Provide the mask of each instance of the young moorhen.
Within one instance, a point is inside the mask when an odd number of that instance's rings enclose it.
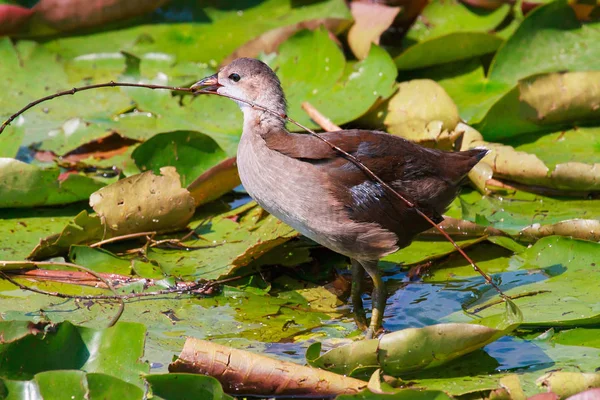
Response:
[[[287,132],[283,118],[237,101],[244,115],[243,131],[237,153],[238,170],[243,185],[252,198],[267,211],[311,239],[328,248],[351,258],[353,279],[352,294],[356,323],[363,329],[368,328],[361,297],[365,270],[374,282],[372,316],[366,337],[371,337],[380,329],[386,300],[385,288],[377,265],[380,258],[408,245],[415,235],[432,227],[428,222],[378,183],[372,180],[352,162],[342,157],[328,145],[312,135]],[[441,215],[454,198],[465,176],[488,152],[482,148],[461,152],[447,152],[426,148],[385,132],[354,129],[320,134],[327,140],[356,157],[372,171],[437,223],[443,220]],[[225,66],[218,73],[193,84],[192,89],[206,89],[248,100],[283,115],[286,113],[286,101],[278,77],[266,64],[255,59],[240,58]]]

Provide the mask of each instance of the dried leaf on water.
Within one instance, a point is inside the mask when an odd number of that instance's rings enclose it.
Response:
[[[340,375],[316,368],[307,367],[228,347],[215,343],[193,338],[188,338],[182,351],[177,360],[169,365],[169,372],[183,372],[210,375],[220,381],[224,388],[225,392],[237,395],[274,396],[331,396],[344,393],[349,394],[356,393],[366,387],[366,382]]]

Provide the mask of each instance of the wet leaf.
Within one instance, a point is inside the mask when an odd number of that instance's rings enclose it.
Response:
[[[595,294],[594,284],[598,271],[596,264],[600,253],[600,245],[597,243],[555,236],[543,238],[519,254],[513,256],[510,263],[511,269],[523,273],[535,274],[531,283],[523,283],[504,291],[509,296],[523,296],[513,300],[523,312],[523,326],[557,326],[590,325],[596,324],[600,319],[600,309],[594,300]],[[491,300],[485,303],[471,306],[482,310],[477,314],[483,316],[497,313],[502,305]]]
[[[189,338],[177,360],[170,364],[169,372],[190,372],[213,376],[221,382],[226,392],[241,395],[271,395],[276,394],[284,396],[329,396],[344,393],[355,393],[366,386],[365,382],[318,369],[305,367],[294,363],[280,361],[272,358],[192,338]]]
[[[413,241],[409,246],[382,258],[382,261],[390,262],[407,265],[415,264],[437,259],[443,257],[456,251],[452,243],[444,239],[432,240],[427,240],[423,239]],[[482,238],[474,238],[476,239],[456,240],[456,243],[462,248],[466,248],[474,244],[481,242]]]
[[[0,158],[0,208],[9,207],[16,208],[68,204],[86,199],[93,192],[105,186],[104,182],[82,175],[70,174],[63,180],[59,179],[60,172],[58,168],[43,168],[9,158]]]
[[[173,167],[160,168],[161,175],[156,175],[151,171],[123,179],[94,193],[90,197],[90,204],[98,214],[106,230],[106,237],[110,237],[133,233],[154,231],[158,232],[175,231],[185,227],[194,214],[194,202],[188,191],[181,187],[179,176]]]
[[[359,59],[363,59],[367,57],[372,43],[378,45],[381,34],[385,32],[393,23],[400,10],[400,7],[390,7],[384,4],[370,3],[356,1],[350,3],[351,12],[355,22],[348,32],[348,43],[355,56]]]
[[[161,168],[168,166],[175,167],[180,177],[182,186],[187,186],[204,172],[216,165],[226,157],[225,153],[210,137],[198,132],[176,131],[156,135],[135,149],[131,156],[142,171],[150,170],[158,174]]]

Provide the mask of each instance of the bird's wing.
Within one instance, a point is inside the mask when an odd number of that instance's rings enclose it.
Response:
[[[405,198],[418,206],[420,210],[437,223],[443,220],[441,214],[456,195],[462,179],[486,152],[479,150],[454,153],[425,148],[399,137],[382,132],[362,130],[346,130],[319,134],[326,140],[357,158],[369,169]],[[314,164],[330,176],[333,196],[344,204],[352,220],[377,223],[398,235],[398,245],[402,247],[410,243],[414,235],[432,226],[412,208],[392,194],[379,183],[372,180],[351,161],[344,158],[328,144],[311,135],[282,132],[264,135],[267,146],[271,149],[291,157]]]

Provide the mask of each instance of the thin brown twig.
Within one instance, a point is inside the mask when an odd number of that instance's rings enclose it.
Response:
[[[124,302],[122,298],[120,298],[118,293],[110,281],[106,279],[96,272],[85,267],[70,263],[64,262],[31,262],[32,267],[55,265],[64,266],[85,272],[93,276],[105,284],[110,291],[117,297],[115,297],[119,302],[119,308],[116,314],[109,322],[108,327],[112,327],[121,317],[124,311]],[[2,267],[13,265],[17,265],[21,266],[25,263],[18,261],[2,261],[0,263]],[[10,278],[4,272],[0,270],[2,277],[22,288],[23,286]],[[51,293],[56,296],[57,292],[47,292],[37,289],[33,290],[34,291],[41,294],[47,294]],[[57,296],[61,297],[65,298],[62,296]]]
[[[136,87],[152,89],[163,89],[186,92],[193,92],[193,90],[189,88],[182,88],[158,85],[145,84],[127,83],[110,81],[110,82],[79,87],[75,87],[71,89],[46,96],[31,102],[17,112],[10,116],[0,127],[0,135],[6,127],[12,123],[12,121],[20,115],[31,108],[43,102],[59,97],[67,95],[73,95],[79,92],[94,89],[108,87]]]
[[[190,88],[182,88],[166,86],[115,82],[112,81],[108,83],[91,85],[72,89],[47,96],[30,103],[12,116],[0,126],[0,134],[16,117],[32,107],[45,101],[53,99],[60,96],[71,95],[81,91],[105,87],[116,87],[120,86],[131,87],[142,87],[152,89],[164,89],[184,92],[196,94],[212,94],[231,99],[248,105],[253,108],[261,110],[291,123],[310,133],[325,143],[345,158],[353,163],[369,177],[380,184],[389,192],[406,204],[409,208],[414,208],[416,212],[442,234],[465,259],[472,267],[477,272],[484,278],[486,282],[494,288],[504,300],[509,300],[502,291],[484,271],[479,268],[476,264],[456,243],[452,238],[429,217],[424,213],[412,202],[407,199],[392,188],[355,157],[339,147],[330,142],[312,130],[289,117],[287,114],[277,112],[269,109],[254,102],[234,96],[220,93],[213,90],[194,90]]]
[[[113,295],[73,295],[56,292],[47,291],[23,285],[14,279],[4,271],[0,269],[0,277],[8,281],[22,290],[34,292],[39,294],[67,299],[90,300],[126,300],[134,298],[150,297],[178,293],[182,294],[186,293],[191,294],[205,294],[215,286],[231,282],[253,275],[258,274],[258,272],[253,272],[246,274],[214,281],[209,281],[197,282],[188,286],[180,287],[176,286],[168,289],[151,292],[147,292],[120,294],[113,289]],[[24,264],[49,266],[55,265],[65,266],[82,270],[91,274],[99,279],[108,287],[112,284],[105,278],[84,267],[75,264],[56,262],[20,262],[0,261],[0,265],[14,265],[23,266]]]
[[[122,241],[142,237],[149,235],[152,237],[158,232],[155,231],[148,232],[142,232],[123,235],[114,237],[97,242],[88,246],[93,248],[102,246],[106,244],[113,243],[118,241]]]
[[[506,296],[511,300],[514,300],[519,298],[535,296],[536,295],[551,292],[550,290],[538,290],[536,291],[528,292],[510,296]],[[476,314],[488,308],[501,303],[503,301],[498,301],[496,300],[491,302],[477,308],[476,308],[472,311],[467,311],[467,313],[472,314]]]

